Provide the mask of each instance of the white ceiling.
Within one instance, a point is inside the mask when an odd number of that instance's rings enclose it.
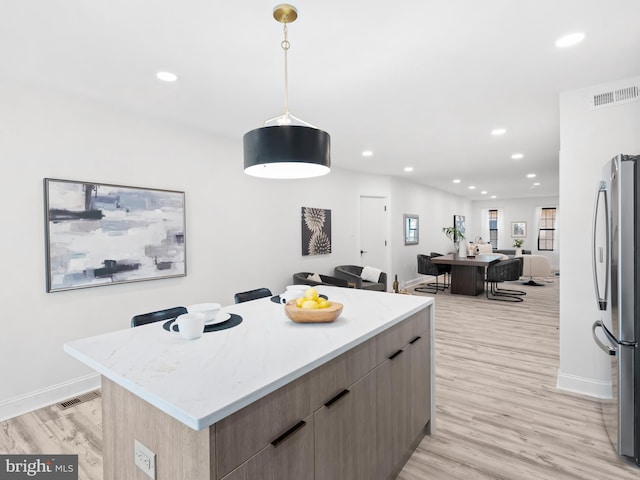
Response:
[[[640,75],[640,0],[494,0],[324,1],[297,0],[299,19],[289,27],[289,94],[292,113],[332,134],[332,164],[342,168],[403,177],[472,199],[558,195],[559,92]],[[193,0],[2,0],[0,7],[0,77],[59,89],[221,134],[241,143],[243,134],[283,111],[283,82],[282,26],[271,17],[277,1],[239,0],[232,2]],[[577,46],[559,51],[553,44],[559,36],[576,31],[586,32],[586,40]],[[166,69],[179,75],[178,83],[168,84],[156,80],[155,72]],[[489,132],[498,126],[508,129],[503,137],[492,137]],[[534,171],[541,186],[531,189],[533,181],[524,176]],[[369,160],[360,156],[365,148],[375,153]],[[525,155],[521,161],[510,158],[516,151]],[[404,173],[404,166],[414,166],[413,173]],[[452,178],[463,180],[454,186]]]

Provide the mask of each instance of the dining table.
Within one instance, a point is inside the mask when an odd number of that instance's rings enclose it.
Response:
[[[431,257],[431,262],[435,264],[451,265],[451,293],[472,296],[476,296],[484,292],[485,274],[485,269],[489,266],[498,262],[504,257],[499,254],[479,254],[472,256],[462,256],[454,252],[453,254]]]

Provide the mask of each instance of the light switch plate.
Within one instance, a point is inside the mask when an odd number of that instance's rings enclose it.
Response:
[[[155,464],[155,453],[153,452],[137,440],[135,440],[134,449],[134,459],[135,465],[143,471],[147,475],[154,480],[156,479]]]

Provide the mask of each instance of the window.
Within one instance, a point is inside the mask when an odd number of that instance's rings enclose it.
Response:
[[[498,210],[489,210],[489,242],[492,246],[492,248],[497,249],[498,245],[497,246],[498,232]]]
[[[542,208],[541,211],[538,239],[538,251],[553,251],[554,249],[556,215],[556,207],[550,208]]]

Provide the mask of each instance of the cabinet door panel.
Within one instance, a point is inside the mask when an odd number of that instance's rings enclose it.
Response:
[[[411,420],[409,404],[409,363],[410,357],[406,346],[390,355],[391,359],[386,361],[375,370],[377,391],[376,439],[378,468],[370,478],[386,480],[393,471],[409,447],[410,442],[409,438],[411,430],[409,425]]]
[[[337,394],[314,414],[315,426],[315,480],[372,480],[375,468],[375,439],[376,387],[374,374],[368,374],[347,389]]]
[[[314,480],[314,423],[313,414],[304,419],[304,425],[296,429],[284,438],[270,444],[258,453],[229,474],[222,480]]]
[[[407,348],[409,359],[409,382],[408,389],[409,393],[410,423],[409,437],[412,441],[416,439],[430,419],[431,409],[431,390],[430,377],[431,371],[430,358],[429,331],[425,331],[414,338]]]

